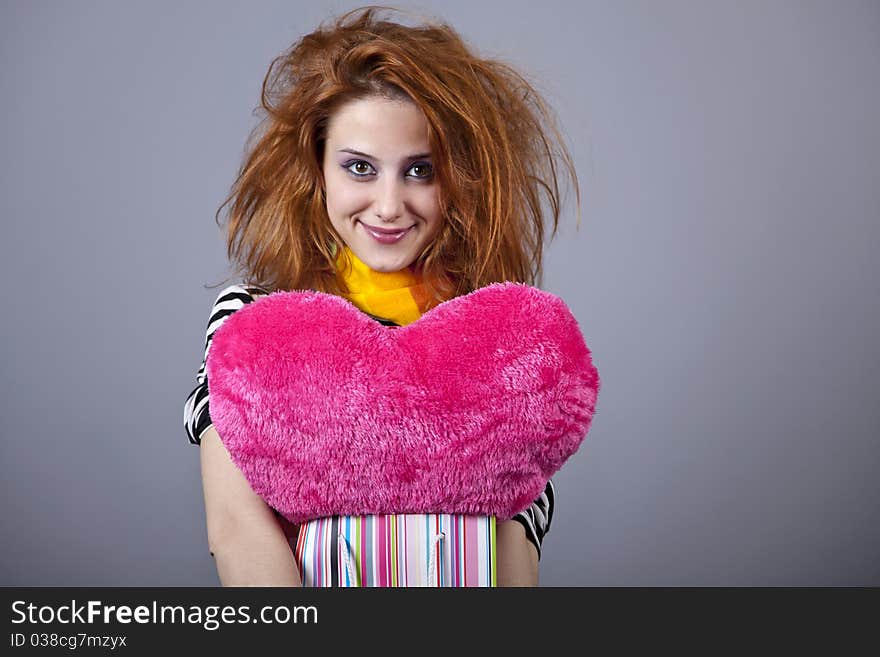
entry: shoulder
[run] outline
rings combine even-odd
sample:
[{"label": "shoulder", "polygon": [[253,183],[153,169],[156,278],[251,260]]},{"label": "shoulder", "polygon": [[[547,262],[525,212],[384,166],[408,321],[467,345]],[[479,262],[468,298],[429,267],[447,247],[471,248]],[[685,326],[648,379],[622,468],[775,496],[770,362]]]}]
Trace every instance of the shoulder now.
[{"label": "shoulder", "polygon": [[206,361],[211,346],[213,335],[226,318],[247,304],[262,296],[269,294],[268,290],[258,286],[247,285],[239,283],[228,286],[221,290],[214,300],[207,326],[202,361],[196,376],[198,385],[187,398],[184,409],[184,423],[191,443],[200,444],[202,434],[212,426],[209,410],[209,392],[206,369]]},{"label": "shoulder", "polygon": [[197,376],[199,382],[204,384],[205,374],[205,363],[210,347],[213,335],[219,327],[231,314],[260,297],[267,295],[271,292],[261,287],[239,283],[225,287],[216,297],[212,306],[206,330],[202,365]]},{"label": "shoulder", "polygon": [[241,306],[269,293],[269,291],[261,287],[252,285],[248,285],[241,283],[236,283],[226,287],[219,292],[214,301],[213,308]]},{"label": "shoulder", "polygon": [[212,305],[210,318],[208,323],[207,334],[211,335],[225,318],[242,307],[258,298],[269,294],[268,290],[257,286],[247,285],[238,283],[225,287],[216,297]]}]

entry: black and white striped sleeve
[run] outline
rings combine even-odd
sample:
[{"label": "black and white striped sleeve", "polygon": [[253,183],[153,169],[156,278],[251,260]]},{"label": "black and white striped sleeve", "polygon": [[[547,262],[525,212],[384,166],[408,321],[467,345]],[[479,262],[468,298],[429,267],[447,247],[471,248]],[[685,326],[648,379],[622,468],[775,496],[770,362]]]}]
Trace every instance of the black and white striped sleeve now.
[{"label": "black and white striped sleeve", "polygon": [[541,547],[544,537],[550,528],[555,500],[555,490],[552,480],[548,480],[544,491],[528,508],[516,515],[513,519],[519,522],[524,526],[527,537],[537,548],[539,562],[541,555]]},{"label": "black and white striped sleeve", "polygon": [[215,332],[228,316],[267,292],[261,288],[236,284],[227,287],[220,292],[213,305],[207,327],[202,363],[196,376],[197,386],[188,396],[184,405],[184,426],[190,443],[198,445],[204,432],[212,426],[209,410],[208,385],[205,365],[212,338]]}]

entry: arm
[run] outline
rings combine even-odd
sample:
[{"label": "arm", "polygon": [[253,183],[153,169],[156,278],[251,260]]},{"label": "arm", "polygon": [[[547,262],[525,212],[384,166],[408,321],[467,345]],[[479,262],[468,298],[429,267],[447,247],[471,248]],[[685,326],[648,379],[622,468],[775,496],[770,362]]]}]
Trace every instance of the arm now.
[{"label": "arm", "polygon": [[498,560],[499,564],[498,586],[538,586],[538,567],[541,555],[541,544],[550,528],[555,504],[555,485],[549,479],[543,492],[529,507],[509,520],[498,522],[497,537]]},{"label": "arm", "polygon": [[289,543],[271,508],[255,494],[239,469],[235,466],[215,429],[211,426],[202,436],[200,452],[209,548],[215,559],[221,584],[225,586],[279,586],[302,587],[301,578]]},{"label": "arm", "polygon": [[537,550],[527,537],[523,525],[514,519],[504,521],[498,520],[497,533],[498,587],[522,586],[538,587],[538,554]]}]

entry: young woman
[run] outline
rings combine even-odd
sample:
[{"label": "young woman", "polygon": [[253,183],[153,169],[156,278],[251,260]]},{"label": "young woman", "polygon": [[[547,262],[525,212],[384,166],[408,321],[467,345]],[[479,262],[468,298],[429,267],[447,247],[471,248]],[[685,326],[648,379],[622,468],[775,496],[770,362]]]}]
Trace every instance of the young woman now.
[{"label": "young woman", "polygon": [[[271,291],[309,289],[343,296],[377,321],[392,327],[409,324],[439,303],[495,282],[512,281],[534,284],[541,276],[546,213],[556,233],[560,209],[558,171],[561,166],[579,191],[571,158],[545,103],[526,80],[505,64],[475,56],[451,27],[441,24],[406,25],[382,19],[373,7],[352,11],[300,40],[272,63],[263,84],[262,105],[267,115],[251,139],[249,150],[229,197],[228,254],[245,283],[228,286],[217,296],[209,321],[204,354],[207,359],[213,333],[231,313]],[[184,423],[191,442],[200,445],[209,544],[223,585],[389,585],[354,567],[353,549],[342,527],[352,518],[293,527],[254,493],[232,461],[211,422],[204,359],[194,389],[186,401]],[[497,565],[497,586],[537,585],[541,541],[550,527],[555,499],[551,481],[529,508],[511,518],[497,518],[497,532],[488,548]],[[327,552],[333,555],[332,563],[314,565]],[[371,516],[369,523],[385,523],[387,518]]]}]

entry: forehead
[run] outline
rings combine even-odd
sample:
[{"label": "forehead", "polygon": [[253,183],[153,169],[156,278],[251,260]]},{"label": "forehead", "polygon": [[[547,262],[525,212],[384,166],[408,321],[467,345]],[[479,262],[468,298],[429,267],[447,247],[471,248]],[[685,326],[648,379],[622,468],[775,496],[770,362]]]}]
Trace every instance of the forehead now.
[{"label": "forehead", "polygon": [[429,124],[420,108],[410,101],[392,100],[376,97],[370,97],[352,101],[342,106],[331,115],[328,125],[327,138],[334,148],[350,148],[377,155],[381,153],[394,154],[398,151],[415,152],[427,151],[429,144]]}]

